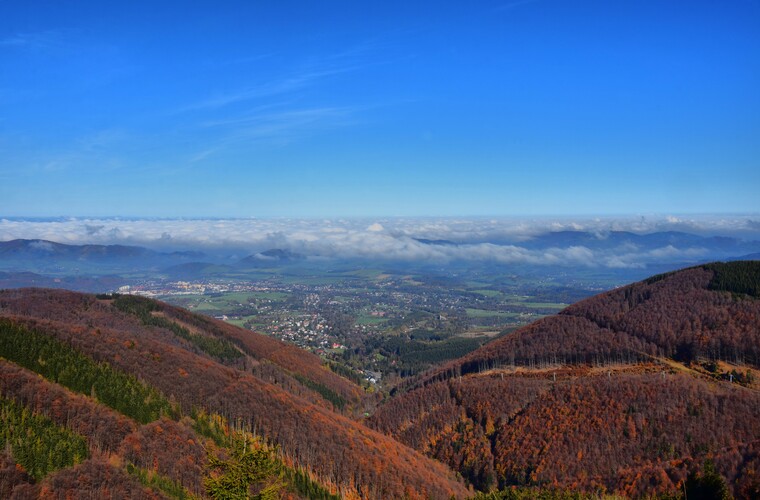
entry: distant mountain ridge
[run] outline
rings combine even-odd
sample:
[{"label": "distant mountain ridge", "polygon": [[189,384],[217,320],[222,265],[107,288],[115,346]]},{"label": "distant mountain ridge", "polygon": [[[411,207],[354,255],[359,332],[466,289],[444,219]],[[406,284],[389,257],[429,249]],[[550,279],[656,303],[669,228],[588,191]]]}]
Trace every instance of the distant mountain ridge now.
[{"label": "distant mountain ridge", "polygon": [[[467,241],[452,239],[416,238],[408,236],[390,236],[402,240],[404,250],[377,256],[359,251],[357,255],[318,246],[309,249],[308,245],[295,249],[284,246],[253,252],[238,245],[227,248],[221,246],[198,247],[202,250],[158,251],[140,246],[87,244],[79,245],[58,243],[39,239],[0,242],[0,272],[31,272],[45,276],[95,276],[144,273],[185,280],[232,277],[241,271],[255,272],[261,269],[290,266],[303,268],[347,264],[351,266],[385,267],[389,265],[408,268],[407,272],[417,270],[430,270],[445,262],[450,266],[479,267],[486,272],[510,266],[520,273],[544,272],[552,267],[568,269],[578,265],[589,270],[600,266],[608,275],[618,277],[624,282],[664,270],[718,260],[748,260],[760,255],[760,242],[727,237],[707,237],[676,231],[641,234],[623,231],[596,232],[578,231],[547,232],[524,240],[506,237]],[[40,280],[31,280],[25,286],[40,285]],[[16,286],[17,281],[6,281],[7,286]]]},{"label": "distant mountain ridge", "polygon": [[670,246],[680,248],[703,247],[708,250],[723,252],[727,255],[739,255],[760,249],[760,242],[742,240],[737,238],[720,236],[713,236],[707,237],[684,232],[672,231],[639,234],[627,231],[592,232],[578,231],[559,231],[538,235],[520,243],[520,245],[529,248],[536,248],[582,246],[592,249],[611,249],[631,245],[642,248],[661,248]]},{"label": "distant mountain ridge", "polygon": [[455,246],[459,244],[449,240],[441,239],[432,239],[418,238],[414,238],[415,241],[428,245],[451,246]]},{"label": "distant mountain ridge", "polygon": [[139,247],[132,247],[120,245],[69,245],[46,240],[35,239],[31,240],[17,239],[0,243],[0,256],[9,257],[36,255],[42,255],[60,258],[80,258],[103,257],[133,257],[145,255],[149,250]]},{"label": "distant mountain ridge", "polygon": [[273,262],[280,263],[287,263],[299,261],[306,259],[305,255],[292,251],[288,249],[274,248],[255,254],[250,255],[240,260],[237,264],[240,266],[251,265],[258,266],[270,264]]},{"label": "distant mountain ridge", "polygon": [[0,243],[0,264],[8,270],[34,270],[59,269],[63,266],[68,267],[80,265],[105,272],[115,272],[125,268],[138,269],[148,269],[158,266],[165,266],[174,263],[196,260],[205,256],[203,252],[191,251],[158,252],[140,246],[87,244],[83,245],[73,245],[38,239],[30,240],[17,239]]}]

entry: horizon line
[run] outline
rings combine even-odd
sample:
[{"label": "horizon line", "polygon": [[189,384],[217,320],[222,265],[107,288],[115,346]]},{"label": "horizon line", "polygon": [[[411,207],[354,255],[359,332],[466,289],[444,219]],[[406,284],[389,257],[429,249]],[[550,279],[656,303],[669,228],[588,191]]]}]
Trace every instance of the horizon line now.
[{"label": "horizon line", "polygon": [[343,214],[321,215],[186,215],[30,215],[10,215],[0,214],[0,220],[22,220],[31,221],[38,220],[42,221],[57,220],[84,220],[88,219],[99,220],[244,220],[267,219],[370,219],[375,218],[394,219],[470,218],[474,219],[493,218],[500,219],[519,218],[562,218],[585,217],[653,217],[686,216],[692,217],[707,216],[760,216],[760,211],[751,212],[733,211],[717,212],[628,212],[606,213],[583,212],[562,214],[558,213],[536,214],[525,213],[505,214],[451,214],[431,215],[361,214],[357,215]]}]

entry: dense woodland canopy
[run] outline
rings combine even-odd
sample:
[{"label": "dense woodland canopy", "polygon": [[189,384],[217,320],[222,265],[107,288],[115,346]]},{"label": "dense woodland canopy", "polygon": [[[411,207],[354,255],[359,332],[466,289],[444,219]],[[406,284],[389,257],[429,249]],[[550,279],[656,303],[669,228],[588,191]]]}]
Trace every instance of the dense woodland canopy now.
[{"label": "dense woodland canopy", "polygon": [[[244,366],[261,378],[276,381],[280,385],[285,385],[290,392],[295,392],[302,396],[314,397],[313,390],[323,397],[321,404],[326,400],[339,407],[357,404],[363,392],[357,385],[334,373],[323,365],[320,358],[299,348],[264,335],[261,335],[175,307],[155,301],[138,297],[116,297],[113,302],[116,307],[137,315],[143,322],[168,329],[181,338],[187,338],[187,334],[197,339],[203,338],[217,341],[226,346],[235,346],[239,352],[250,358],[236,362],[240,357],[236,355],[228,355],[219,360],[236,367]],[[203,353],[215,356],[206,349],[200,348],[201,343],[196,339],[195,346]],[[152,314],[148,320],[140,308],[149,310]],[[143,306],[123,306],[126,301],[133,304],[143,304]],[[312,391],[303,391],[299,386],[307,386]]]},{"label": "dense woodland canopy", "polygon": [[[0,292],[0,346],[6,361],[0,362],[3,394],[51,419],[53,425],[86,435],[93,460],[78,465],[95,476],[114,467],[134,472],[123,476],[166,492],[211,496],[220,494],[214,479],[222,468],[212,465],[231,459],[225,449],[234,449],[230,431],[242,432],[261,440],[253,449],[271,449],[271,457],[284,479],[275,481],[279,494],[307,495],[312,498],[329,498],[333,492],[350,497],[465,497],[467,490],[448,468],[347,417],[356,410],[363,390],[321,365],[319,358],[278,341],[158,303],[140,308],[113,305],[118,298],[93,296],[62,291],[28,289]],[[66,491],[70,468],[31,482],[16,474],[0,478],[0,482],[19,481],[18,486],[39,494],[49,488]],[[216,356],[188,337],[195,335],[220,340],[234,347],[242,356]],[[103,421],[88,422],[89,411],[105,404]],[[236,475],[253,493],[255,475]],[[35,378],[32,371],[45,377],[30,383],[41,394],[31,395],[28,381]],[[347,415],[332,411],[341,405]],[[163,319],[154,322],[147,315]]]},{"label": "dense woodland canopy", "polygon": [[760,497],[760,394],[759,390],[760,300],[756,297],[759,263],[708,265],[659,276],[577,303],[558,314],[501,337],[474,352],[406,382],[363,423],[360,414],[374,398],[311,355],[276,340],[154,301],[137,297],[97,296],[45,289],[0,290],[0,410],[3,450],[0,454],[0,498],[96,497],[101,498],[338,498],[464,498],[485,490],[481,498],[577,498],[606,491],[627,496],[725,494],[747,499]]},{"label": "dense woodland canopy", "polygon": [[587,299],[492,342],[466,356],[412,380],[370,418],[370,425],[451,466],[478,488],[522,486],[614,492],[635,496],[658,492],[679,494],[689,474],[698,474],[706,460],[713,460],[717,471],[728,480],[738,498],[756,498],[760,493],[757,448],[760,444],[760,399],[756,370],[760,364],[760,301],[753,295],[760,280],[760,261],[702,266],[660,276]]},{"label": "dense woodland canopy", "polygon": [[643,362],[658,358],[669,358],[684,362],[701,360],[722,361],[760,367],[760,335],[758,328],[760,301],[749,295],[735,291],[745,289],[740,280],[749,282],[760,281],[756,274],[760,261],[736,263],[740,269],[747,269],[746,273],[735,272],[727,275],[724,267],[723,276],[736,276],[726,283],[727,291],[714,290],[716,275],[711,266],[702,266],[659,276],[586,299],[568,307],[556,315],[539,320],[511,334],[502,337],[465,356],[412,381],[412,385],[431,379],[478,372],[494,368],[525,367],[532,368],[571,364],[606,365]]}]

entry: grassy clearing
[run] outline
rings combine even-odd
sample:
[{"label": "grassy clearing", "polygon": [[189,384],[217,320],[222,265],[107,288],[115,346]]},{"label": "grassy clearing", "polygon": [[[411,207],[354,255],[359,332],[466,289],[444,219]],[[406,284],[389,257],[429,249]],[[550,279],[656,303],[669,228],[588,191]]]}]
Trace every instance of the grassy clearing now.
[{"label": "grassy clearing", "polygon": [[487,297],[497,297],[503,295],[501,294],[503,293],[496,290],[481,289],[477,290],[471,290],[472,293],[476,293]]},{"label": "grassy clearing", "polygon": [[247,295],[251,298],[269,300],[282,300],[290,296],[289,294],[284,292],[276,292],[257,291],[253,292],[248,292]]},{"label": "grassy clearing", "polygon": [[346,277],[344,276],[339,275],[335,276],[283,276],[280,281],[285,284],[322,285],[332,285],[339,284],[345,281]]},{"label": "grassy clearing", "polygon": [[514,313],[505,312],[489,310],[468,308],[466,310],[468,317],[475,318],[497,317],[502,318],[514,318],[518,317],[518,314]]},{"label": "grassy clearing", "polygon": [[369,279],[374,280],[383,274],[382,270],[376,269],[358,269],[344,274],[354,276],[361,277]]},{"label": "grassy clearing", "polygon": [[208,295],[201,295],[184,297],[180,300],[173,300],[173,298],[164,298],[167,302],[172,302],[194,311],[212,315],[221,314],[228,314],[230,310],[235,308],[240,304],[245,305],[254,302],[269,300],[274,301],[279,301],[289,298],[289,293],[281,292],[253,291],[255,292],[230,292],[212,296]]},{"label": "grassy clearing", "polygon": [[227,319],[226,323],[243,328],[246,321],[245,317],[242,319]]},{"label": "grassy clearing", "polygon": [[192,310],[195,312],[203,313],[211,315],[216,314],[221,314],[223,310],[225,310],[223,306],[218,305],[204,302],[195,303],[182,306]]},{"label": "grassy clearing", "polygon": [[467,288],[476,289],[485,289],[488,287],[493,285],[493,283],[492,283],[481,281],[468,280],[463,283]]},{"label": "grassy clearing", "polygon": [[379,317],[368,315],[361,315],[356,318],[356,323],[360,325],[376,325],[386,323],[387,319],[383,317]]},{"label": "grassy clearing", "polygon": [[507,304],[507,306],[512,305],[520,306],[524,307],[540,309],[564,309],[569,304],[559,303],[555,303],[533,302],[515,302]]}]

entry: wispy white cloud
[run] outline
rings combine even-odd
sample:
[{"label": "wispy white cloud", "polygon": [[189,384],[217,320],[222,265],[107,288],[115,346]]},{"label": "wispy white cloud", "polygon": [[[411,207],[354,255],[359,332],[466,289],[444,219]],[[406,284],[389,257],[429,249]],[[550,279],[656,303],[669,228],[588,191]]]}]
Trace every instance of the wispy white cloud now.
[{"label": "wispy white cloud", "polygon": [[81,136],[75,141],[80,151],[85,152],[100,150],[107,148],[127,140],[130,136],[125,131],[117,129],[103,129]]},{"label": "wispy white cloud", "polygon": [[356,111],[356,107],[326,107],[322,108],[298,109],[285,111],[261,116],[251,120],[244,126],[237,128],[233,135],[240,138],[253,139],[290,138],[295,134],[332,127],[342,124],[346,124],[350,115]]},{"label": "wispy white cloud", "polygon": [[60,31],[44,31],[38,32],[17,33],[0,40],[0,47],[39,50],[61,49],[65,46],[64,39]]},{"label": "wispy white cloud", "polygon": [[[126,166],[121,156],[121,148],[135,138],[133,135],[119,129],[102,129],[92,131],[73,137],[62,146],[38,150],[30,148],[28,155],[24,159],[21,166],[18,162],[10,163],[17,177],[22,174],[31,176],[44,175],[55,172],[74,172],[78,175],[86,175],[95,169],[100,172],[117,170]],[[3,163],[0,161],[0,173],[3,169]]]},{"label": "wispy white cloud", "polygon": [[282,78],[247,87],[216,94],[206,99],[185,106],[179,111],[187,111],[215,109],[227,106],[236,103],[258,99],[279,96],[310,87],[330,77],[358,69],[361,66],[349,66],[332,68],[314,69],[295,74]]},{"label": "wispy white cloud", "polygon": [[[190,163],[197,163],[206,160],[220,152],[244,143],[271,142],[281,146],[313,133],[355,123],[351,116],[367,107],[354,105],[327,105],[303,99],[304,93],[342,75],[356,71],[369,65],[363,57],[375,47],[376,43],[363,43],[340,52],[325,55],[303,62],[289,73],[247,86],[228,89],[179,108],[175,113],[193,113],[198,116],[195,128],[206,129],[206,138],[186,160]],[[255,56],[248,62],[254,62],[267,56]]]},{"label": "wispy white cloud", "polygon": [[215,59],[207,63],[208,66],[214,68],[225,66],[239,65],[243,65],[258,62],[269,58],[275,55],[274,53],[262,53],[260,54],[254,54],[228,59],[221,60]]},{"label": "wispy white cloud", "polygon": [[510,11],[519,7],[537,2],[541,0],[516,0],[514,1],[508,2],[499,6],[494,10],[498,11]]},{"label": "wispy white cloud", "polygon": [[197,163],[202,161],[210,157],[218,151],[223,148],[222,144],[217,146],[211,147],[200,150],[190,156],[188,160],[191,163]]},{"label": "wispy white cloud", "polygon": [[258,142],[269,142],[279,144],[284,144],[314,133],[348,125],[354,122],[353,115],[362,107],[322,107],[318,108],[291,109],[274,112],[253,114],[227,119],[217,120],[204,123],[203,127],[216,128],[221,131],[221,136],[214,141],[210,141],[190,157],[190,162],[200,162],[233,145],[239,143],[251,144]]}]

